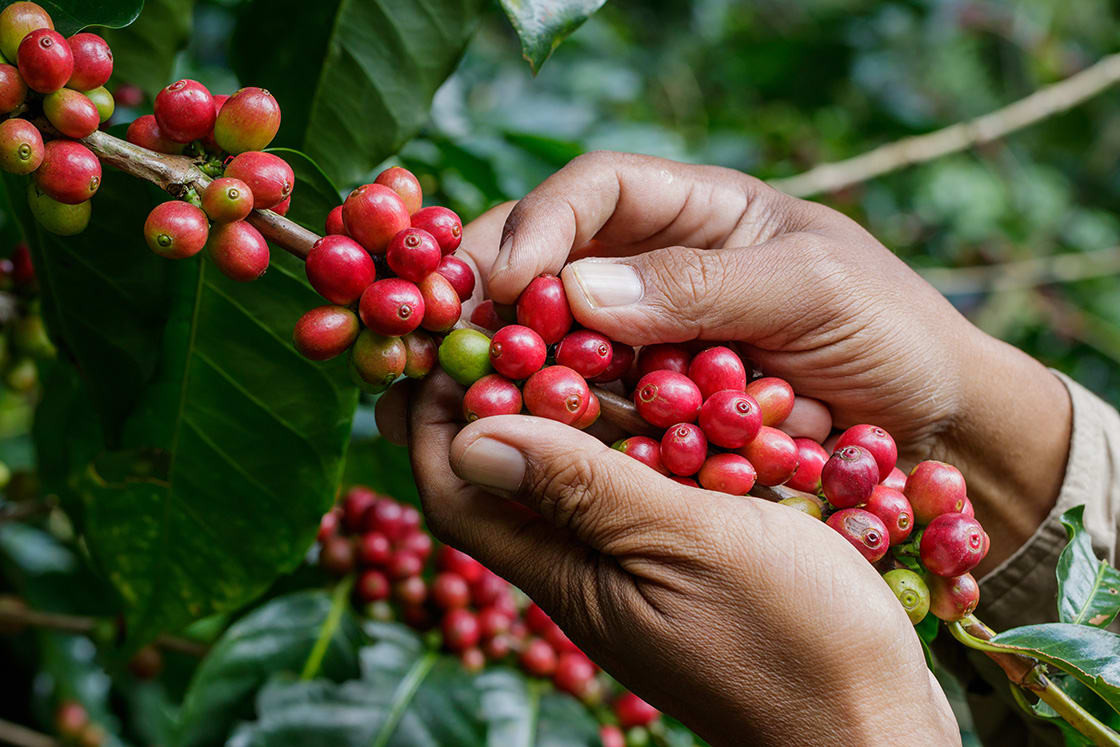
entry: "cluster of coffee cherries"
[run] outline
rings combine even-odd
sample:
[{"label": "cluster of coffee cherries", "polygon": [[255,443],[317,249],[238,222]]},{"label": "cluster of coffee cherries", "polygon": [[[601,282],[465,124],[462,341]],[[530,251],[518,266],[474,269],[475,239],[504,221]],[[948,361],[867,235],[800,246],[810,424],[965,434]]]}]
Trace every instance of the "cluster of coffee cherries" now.
[{"label": "cluster of coffee cherries", "polygon": [[305,260],[308,281],[330,304],[311,309],[298,320],[293,335],[295,347],[311,360],[327,360],[349,350],[352,371],[358,384],[371,393],[381,391],[401,375],[421,379],[436,365],[437,337],[450,331],[460,319],[462,301],[471,297],[476,280],[470,266],[452,254],[462,240],[462,221],[452,210],[439,206],[422,207],[422,190],[416,177],[403,167],[390,167],[378,175],[374,182],[357,187],[327,217],[326,234],[316,242]]},{"label": "cluster of coffee cherries", "polygon": [[[0,114],[9,115],[0,125],[0,169],[13,174],[32,175],[27,195],[32,213],[46,229],[65,236],[81,232],[90,221],[90,200],[101,184],[101,165],[95,154],[78,140],[89,135],[112,116],[115,105],[113,96],[104,86],[113,71],[113,58],[107,42],[95,34],[82,32],[67,38],[56,32],[50,15],[36,3],[23,1],[6,6],[0,15]],[[43,117],[56,137],[45,142],[40,128],[31,121]]]},{"label": "cluster of coffee cherries", "polygon": [[549,679],[558,690],[572,695],[596,711],[603,723],[604,745],[619,745],[629,735],[632,743],[641,743],[642,731],[658,720],[659,712],[633,694],[619,690],[538,606],[525,599],[513,586],[469,556],[445,544],[435,549],[431,536],[423,529],[421,515],[415,508],[358,485],[347,490],[340,504],[322,517],[318,537],[320,566],[339,577],[354,574],[353,600],[367,616],[380,620],[400,620],[420,632],[438,632],[443,649],[457,656],[468,671],[480,671],[490,662],[515,662],[529,676]]}]

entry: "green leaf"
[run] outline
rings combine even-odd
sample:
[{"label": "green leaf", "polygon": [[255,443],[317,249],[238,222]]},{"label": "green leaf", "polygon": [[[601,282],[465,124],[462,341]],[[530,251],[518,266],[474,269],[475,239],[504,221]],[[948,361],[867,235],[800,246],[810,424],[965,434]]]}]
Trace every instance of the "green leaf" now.
[{"label": "green leaf", "polygon": [[499,0],[520,39],[524,56],[535,74],[564,39],[578,28],[595,12],[605,4],[606,0]]},{"label": "green leaf", "polygon": [[[332,607],[331,596],[323,591],[308,591],[277,598],[238,621],[225,632],[198,669],[184,698],[180,724],[179,745],[213,744],[223,741],[235,721],[252,717],[254,698],[258,689],[272,676],[280,672],[298,673],[323,631]],[[322,676],[332,680],[344,680],[359,676],[358,651],[362,636],[354,615],[347,610],[329,637],[320,670]]]},{"label": "green leaf", "polygon": [[284,159],[292,167],[296,181],[295,187],[292,193],[292,202],[286,217],[308,229],[318,234],[323,232],[327,216],[331,209],[341,204],[340,191],[314,160],[300,151],[288,148],[269,148],[268,152],[273,153]]},{"label": "green leaf", "polygon": [[144,0],[143,10],[136,22],[124,29],[107,31],[103,35],[112,48],[114,57],[114,80],[138,85],[152,98],[163,87],[169,83],[177,54],[187,47],[191,32],[194,0]]},{"label": "green leaf", "polygon": [[[144,5],[144,0],[36,0],[50,15],[57,31],[67,37],[88,26],[102,26],[112,28],[120,28],[128,25],[136,19]],[[0,8],[10,5],[17,0],[0,0]]]},{"label": "green leaf", "polygon": [[483,4],[482,0],[415,0],[403,3],[380,0],[327,0],[311,3],[301,0],[253,0],[244,7],[231,47],[233,68],[243,82],[269,88],[283,105],[283,118],[277,144],[298,148],[317,161],[329,176],[344,187],[355,183],[417,132],[427,119],[432,95],[454,69],[476,27]]},{"label": "green leaf", "polygon": [[921,642],[927,665],[932,671],[934,668],[934,661],[931,648],[932,643],[935,640],[940,629],[940,621],[932,614],[928,614],[915,626],[915,630]]},{"label": "green leaf", "polygon": [[490,726],[485,745],[534,745],[538,747],[597,746],[601,744],[597,722],[585,706],[570,696],[556,692],[538,682],[530,681],[513,669],[500,668],[480,674],[475,685],[482,691],[482,711]]},{"label": "green leaf", "polygon": [[405,447],[395,445],[383,438],[354,440],[350,445],[346,462],[344,483],[348,485],[363,484],[375,490],[416,506],[420,505],[419,497],[412,474],[408,451]]},{"label": "green leaf", "polygon": [[1078,506],[1067,511],[1060,517],[1069,537],[1069,542],[1059,557],[1056,570],[1058,583],[1058,611],[1061,622],[1106,627],[1120,614],[1120,572],[1104,561],[1097,558],[1093,550],[1090,536],[1084,529],[1082,521],[1085,506]]}]

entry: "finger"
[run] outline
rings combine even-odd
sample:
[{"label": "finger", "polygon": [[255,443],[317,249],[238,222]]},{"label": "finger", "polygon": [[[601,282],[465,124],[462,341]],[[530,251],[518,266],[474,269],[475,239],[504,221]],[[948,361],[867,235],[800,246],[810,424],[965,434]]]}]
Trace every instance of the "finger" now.
[{"label": "finger", "polygon": [[544,182],[515,206],[506,221],[501,246],[489,275],[488,288],[491,298],[509,304],[534,277],[543,272],[559,273],[572,251],[595,239],[607,246],[618,245],[636,249],[681,244],[711,248],[721,247],[734,234],[739,244],[755,244],[786,228],[786,224],[797,216],[800,203],[741,173],[715,167],[692,166],[646,156],[595,151],[579,157]]},{"label": "finger", "polygon": [[[473,267],[478,281],[471,302],[485,298],[486,283],[498,251],[504,224],[510,212],[516,204],[514,200],[493,207],[463,227],[462,241],[455,254]],[[468,318],[474,303],[465,303],[464,308],[464,316]]]},{"label": "finger", "polygon": [[390,442],[399,446],[405,446],[408,442],[408,410],[410,395],[415,383],[410,379],[404,379],[395,383],[376,400],[375,407],[375,420],[380,435]]}]

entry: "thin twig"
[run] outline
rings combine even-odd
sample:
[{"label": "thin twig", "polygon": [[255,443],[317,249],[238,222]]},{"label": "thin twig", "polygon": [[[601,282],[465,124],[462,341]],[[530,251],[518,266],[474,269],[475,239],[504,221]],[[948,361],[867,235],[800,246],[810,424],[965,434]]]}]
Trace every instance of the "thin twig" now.
[{"label": "thin twig", "polygon": [[1120,246],[1088,252],[1071,252],[989,265],[957,268],[930,268],[918,272],[944,295],[976,294],[997,291],[1017,290],[1055,283],[1066,283],[1098,277],[1110,276],[1120,273]]},{"label": "thin twig", "polygon": [[38,732],[23,726],[0,718],[0,744],[12,745],[12,747],[57,747],[59,743],[53,738],[48,735]]},{"label": "thin twig", "polygon": [[1120,54],[1112,54],[1064,80],[1041,89],[1007,106],[972,120],[958,123],[923,135],[907,138],[881,146],[863,154],[837,162],[819,165],[801,174],[770,181],[772,186],[791,195],[802,197],[838,190],[908,166],[933,160],[942,156],[990,142],[1080,104],[1116,84],[1120,79]]},{"label": "thin twig", "polygon": [[[36,610],[13,604],[0,604],[0,625],[17,629],[24,626],[28,627],[43,628],[81,635],[90,635],[99,623],[97,618]],[[207,645],[188,639],[166,635],[159,635],[153,643],[160,648],[199,657],[205,656],[209,649]]]}]

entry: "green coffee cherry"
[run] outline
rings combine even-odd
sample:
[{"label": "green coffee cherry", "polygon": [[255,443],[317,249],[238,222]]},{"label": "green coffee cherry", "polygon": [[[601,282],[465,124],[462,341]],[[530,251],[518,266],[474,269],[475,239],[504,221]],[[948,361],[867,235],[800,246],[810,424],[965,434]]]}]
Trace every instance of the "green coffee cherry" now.
[{"label": "green coffee cherry", "polygon": [[35,184],[31,183],[28,188],[28,198],[31,211],[36,220],[46,230],[57,235],[68,236],[79,234],[88,226],[91,213],[91,204],[89,200],[74,204],[65,204],[55,200],[39,190]]},{"label": "green coffee cherry", "polygon": [[492,371],[489,352],[490,338],[484,334],[472,329],[457,329],[448,334],[440,345],[438,353],[440,366],[456,381],[464,386],[469,386]]},{"label": "green coffee cherry", "polygon": [[928,614],[930,607],[930,592],[928,587],[921,577],[915,572],[905,569],[897,569],[886,572],[883,577],[906,611],[912,624],[917,625]]},{"label": "green coffee cherry", "polygon": [[111,118],[115,111],[115,100],[112,94],[103,85],[85,92],[86,97],[92,101],[96,108],[101,122],[106,122]]}]

